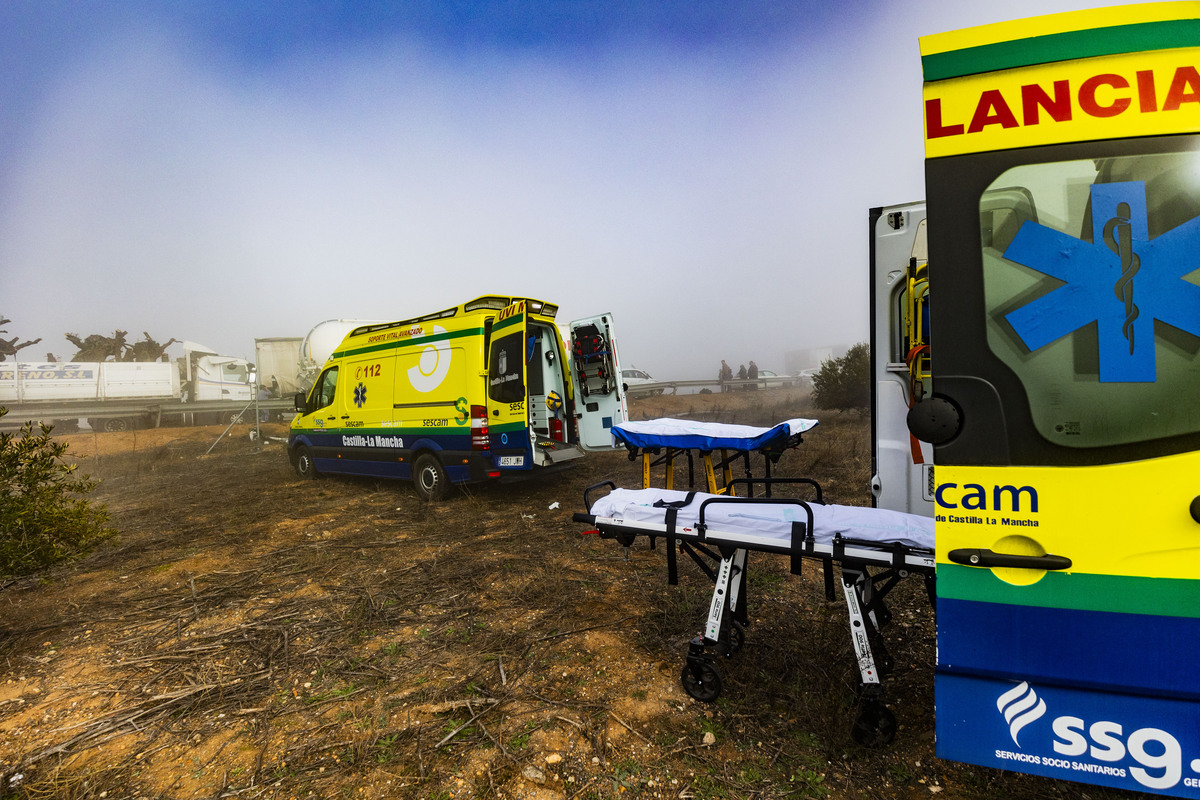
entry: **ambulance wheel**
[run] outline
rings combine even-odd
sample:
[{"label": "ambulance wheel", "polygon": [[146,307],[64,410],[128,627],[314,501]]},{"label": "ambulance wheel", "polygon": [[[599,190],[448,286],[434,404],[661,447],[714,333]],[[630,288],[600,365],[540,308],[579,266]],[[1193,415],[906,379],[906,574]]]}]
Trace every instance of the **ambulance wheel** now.
[{"label": "ambulance wheel", "polygon": [[310,449],[307,446],[301,445],[296,449],[293,465],[296,473],[301,479],[311,480],[316,479],[319,475]]},{"label": "ambulance wheel", "polygon": [[865,747],[878,747],[886,745],[893,741],[897,726],[894,714],[879,701],[867,701],[852,726],[851,735],[855,742]]},{"label": "ambulance wheel", "polygon": [[106,418],[101,423],[101,430],[104,432],[126,432],[134,429],[135,425],[133,420],[129,418]]},{"label": "ambulance wheel", "polygon": [[416,459],[413,469],[412,478],[417,494],[423,499],[429,501],[436,501],[445,497],[447,489],[447,479],[445,471],[437,457],[429,453],[424,453]]},{"label": "ambulance wheel", "polygon": [[719,673],[714,665],[707,661],[688,662],[684,665],[681,675],[681,681],[687,694],[694,699],[701,702],[714,702],[720,694],[722,689],[721,679]]}]

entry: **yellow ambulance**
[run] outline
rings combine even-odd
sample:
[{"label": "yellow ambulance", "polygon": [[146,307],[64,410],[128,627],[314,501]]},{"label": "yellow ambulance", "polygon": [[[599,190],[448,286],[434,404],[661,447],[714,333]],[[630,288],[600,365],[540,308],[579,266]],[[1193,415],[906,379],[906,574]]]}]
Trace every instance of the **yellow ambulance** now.
[{"label": "yellow ambulance", "polygon": [[[1064,13],[923,37],[926,207],[893,210],[876,218],[881,272],[890,276],[890,319],[909,314],[908,325],[876,326],[877,340],[892,355],[894,383],[877,391],[910,402],[911,463],[936,461],[936,481],[894,485],[893,499],[909,497],[935,518],[937,595],[936,754],[941,758],[1134,791],[1200,797],[1200,317],[1200,2],[1138,4]],[[905,458],[905,437],[891,436],[892,459]],[[927,212],[927,247],[899,245],[916,241]]]},{"label": "yellow ambulance", "polygon": [[288,458],[299,475],[310,479],[324,473],[352,474],[411,480],[420,497],[441,499],[450,485],[511,478],[566,466],[588,451],[614,449],[610,427],[628,419],[611,313],[574,321],[568,325],[569,348],[556,324],[557,306],[535,299],[488,295],[439,312],[395,322],[366,324],[351,331],[327,361],[309,393],[296,395],[297,414],[290,427]]}]

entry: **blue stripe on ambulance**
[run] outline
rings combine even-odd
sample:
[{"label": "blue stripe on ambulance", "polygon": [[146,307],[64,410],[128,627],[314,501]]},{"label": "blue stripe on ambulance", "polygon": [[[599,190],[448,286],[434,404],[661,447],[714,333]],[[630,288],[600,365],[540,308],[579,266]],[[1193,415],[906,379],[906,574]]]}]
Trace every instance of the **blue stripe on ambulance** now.
[{"label": "blue stripe on ambulance", "polygon": [[[1200,700],[1200,686],[1190,658],[1180,658],[1174,647],[1164,647],[1163,642],[1176,642],[1179,648],[1193,648],[1200,639],[1200,619],[1166,616],[1013,605],[944,598],[939,598],[937,610],[940,629],[954,634],[938,636],[939,674],[968,672],[979,675],[1014,675],[1030,681],[1047,681],[1101,689],[1119,687],[1131,692],[1152,692]],[[974,665],[965,671],[962,665]]]},{"label": "blue stripe on ambulance", "polygon": [[[317,472],[334,472],[387,478],[408,479],[411,475],[411,454],[425,450],[439,454],[448,478],[452,483],[462,483],[472,479],[469,465],[460,463],[463,458],[482,457],[482,451],[471,453],[469,438],[462,435],[424,435],[416,437],[396,429],[386,429],[382,432],[365,432],[360,429],[348,429],[343,431],[318,433],[308,432],[296,436],[296,440],[311,447]],[[346,444],[346,440],[358,436],[388,436],[399,435],[404,439],[405,448],[355,446]],[[447,454],[459,456],[446,459]]]}]

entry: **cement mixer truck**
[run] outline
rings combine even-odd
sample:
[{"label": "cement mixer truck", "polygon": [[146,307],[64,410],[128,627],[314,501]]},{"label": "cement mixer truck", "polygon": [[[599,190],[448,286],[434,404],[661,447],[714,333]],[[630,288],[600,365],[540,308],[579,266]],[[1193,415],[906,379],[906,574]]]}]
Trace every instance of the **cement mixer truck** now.
[{"label": "cement mixer truck", "polygon": [[329,319],[321,322],[314,326],[304,338],[300,346],[297,379],[298,387],[296,391],[307,393],[327,360],[350,332],[363,325],[379,324],[388,320],[346,319]]}]

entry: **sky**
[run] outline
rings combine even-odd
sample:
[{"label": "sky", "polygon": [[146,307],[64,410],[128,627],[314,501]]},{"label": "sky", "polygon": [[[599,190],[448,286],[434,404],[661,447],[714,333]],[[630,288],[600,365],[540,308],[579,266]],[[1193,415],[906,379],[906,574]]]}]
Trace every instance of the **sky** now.
[{"label": "sky", "polygon": [[1003,4],[958,0],[686,0],[570,0],[206,2],[7,0],[0,5],[0,315],[4,339],[43,339],[19,353],[22,361],[75,355],[66,332],[197,341],[220,353],[253,359],[255,338],[301,337],[323,319],[408,319],[488,294],[533,297],[560,305],[559,322],[609,311],[615,320],[622,361],[664,380],[712,377],[721,359],[783,372],[788,351],[851,345],[868,339],[868,208],[924,198],[919,35],[1102,4],[1091,0],[1012,0]]}]

